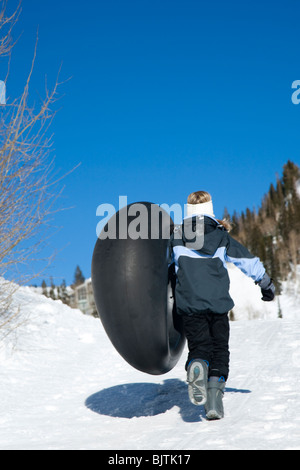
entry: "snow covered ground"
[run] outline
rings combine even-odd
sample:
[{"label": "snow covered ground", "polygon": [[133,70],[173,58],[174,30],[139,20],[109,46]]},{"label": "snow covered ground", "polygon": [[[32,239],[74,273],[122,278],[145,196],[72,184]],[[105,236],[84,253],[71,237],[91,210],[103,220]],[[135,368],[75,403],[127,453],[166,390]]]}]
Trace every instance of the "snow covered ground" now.
[{"label": "snow covered ground", "polygon": [[23,322],[12,334],[3,338],[0,347],[0,449],[75,449],[146,450],[241,449],[300,449],[300,307],[296,297],[284,294],[279,297],[283,318],[279,320],[277,301],[270,304],[261,302],[259,289],[238,270],[230,268],[233,295],[236,305],[234,312],[237,321],[231,323],[231,371],[224,398],[225,418],[219,421],[206,421],[203,408],[189,404],[184,369],[186,350],[175,368],[164,376],[149,376],[130,367],[112,347],[98,319],[85,316],[80,312],[32,292],[29,288],[21,288],[14,296],[15,308],[20,304]]}]

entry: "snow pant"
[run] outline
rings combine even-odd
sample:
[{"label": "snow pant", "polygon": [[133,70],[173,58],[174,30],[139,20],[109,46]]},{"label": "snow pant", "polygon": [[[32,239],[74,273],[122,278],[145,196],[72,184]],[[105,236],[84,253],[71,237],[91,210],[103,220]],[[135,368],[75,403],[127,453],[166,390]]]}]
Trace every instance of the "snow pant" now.
[{"label": "snow pant", "polygon": [[207,311],[191,315],[183,314],[182,317],[184,330],[187,340],[189,352],[186,368],[191,360],[196,359],[201,359],[209,362],[209,376],[223,377],[227,380],[229,372],[229,322],[228,313],[220,314]]}]

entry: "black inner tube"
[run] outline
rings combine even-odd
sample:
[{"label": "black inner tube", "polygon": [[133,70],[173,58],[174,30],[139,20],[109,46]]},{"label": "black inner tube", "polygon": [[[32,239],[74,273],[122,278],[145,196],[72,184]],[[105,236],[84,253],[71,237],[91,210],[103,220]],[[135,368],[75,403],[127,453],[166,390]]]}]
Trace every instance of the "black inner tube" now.
[{"label": "black inner tube", "polygon": [[[185,344],[185,339],[180,318],[177,314],[174,299],[175,274],[173,265],[169,266],[169,240],[174,226],[173,221],[167,212],[155,204],[144,202],[131,204],[117,212],[108,222],[102,231],[95,245],[92,262],[92,282],[97,311],[106,332],[116,350],[133,367],[143,372],[155,375],[163,374],[171,370],[179,360]],[[146,217],[142,218],[134,214],[135,208],[140,206]]]}]

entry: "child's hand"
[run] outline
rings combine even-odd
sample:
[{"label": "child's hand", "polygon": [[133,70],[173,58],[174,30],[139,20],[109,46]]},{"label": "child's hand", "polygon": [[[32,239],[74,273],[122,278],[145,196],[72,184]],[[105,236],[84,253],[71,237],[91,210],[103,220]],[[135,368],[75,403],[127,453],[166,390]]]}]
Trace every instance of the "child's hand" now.
[{"label": "child's hand", "polygon": [[271,301],[274,299],[275,295],[275,287],[272,280],[268,275],[266,272],[261,280],[262,281],[257,282],[257,283],[261,288],[261,292],[263,296],[262,299],[264,301]]},{"label": "child's hand", "polygon": [[271,283],[267,289],[261,289],[261,292],[263,296],[262,299],[264,301],[271,301],[274,299],[275,295],[275,287],[272,281],[271,282]]}]

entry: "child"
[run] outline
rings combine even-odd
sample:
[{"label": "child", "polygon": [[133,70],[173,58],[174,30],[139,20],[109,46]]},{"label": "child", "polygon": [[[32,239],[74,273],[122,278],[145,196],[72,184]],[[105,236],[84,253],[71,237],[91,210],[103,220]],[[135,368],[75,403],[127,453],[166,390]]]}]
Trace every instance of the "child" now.
[{"label": "child", "polygon": [[[262,300],[267,301],[274,299],[275,288],[259,258],[253,256],[247,249],[228,234],[228,226],[226,222],[217,220],[214,215],[211,195],[203,190],[188,195],[187,214],[183,222],[182,230],[183,236],[179,238],[174,237],[172,242],[173,256],[177,277],[175,292],[176,306],[178,314],[182,315],[184,330],[187,340],[189,352],[186,368],[187,372],[188,391],[191,402],[196,405],[205,405],[207,419],[218,419],[223,418],[224,412],[222,399],[229,372],[229,325],[228,312],[233,308],[234,304],[229,294],[229,278],[226,265],[227,261],[233,263],[260,286],[263,295]],[[202,248],[198,249],[187,248],[183,231],[191,233],[191,226],[199,215],[204,215],[204,242]]]}]

